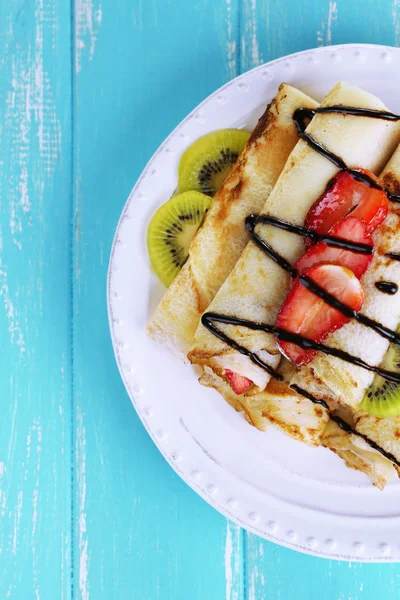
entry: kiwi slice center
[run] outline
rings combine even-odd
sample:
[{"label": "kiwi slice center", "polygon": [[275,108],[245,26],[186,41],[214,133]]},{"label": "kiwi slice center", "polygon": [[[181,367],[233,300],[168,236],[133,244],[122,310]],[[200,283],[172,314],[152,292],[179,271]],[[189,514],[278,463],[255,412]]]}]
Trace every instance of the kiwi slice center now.
[{"label": "kiwi slice center", "polygon": [[219,157],[214,161],[207,161],[200,170],[198,175],[199,183],[202,192],[209,195],[214,195],[218,189],[220,189],[230,171],[232,166],[236,161],[238,157],[238,153],[232,151],[228,148],[222,150]]},{"label": "kiwi slice center", "polygon": [[165,234],[164,242],[168,249],[173,263],[176,267],[181,268],[185,262],[186,262],[191,242],[204,216],[204,214],[198,214],[197,220],[194,220],[194,214],[183,214],[178,216],[179,223],[173,222],[166,231]]},{"label": "kiwi slice center", "polygon": [[178,169],[178,187],[181,192],[189,190],[196,190],[213,197],[222,186],[233,165],[235,164],[249,137],[249,133],[243,130],[235,129],[223,129],[208,133],[191,144],[182,155]]}]

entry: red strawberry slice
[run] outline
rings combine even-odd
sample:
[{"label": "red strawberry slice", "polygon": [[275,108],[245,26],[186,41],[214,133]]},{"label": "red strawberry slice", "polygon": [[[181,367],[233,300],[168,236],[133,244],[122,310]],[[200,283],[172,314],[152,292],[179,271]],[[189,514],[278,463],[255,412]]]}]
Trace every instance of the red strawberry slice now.
[{"label": "red strawberry slice", "polygon": [[[331,307],[303,285],[300,280],[296,280],[281,309],[275,326],[321,343],[328,335],[350,321],[340,311]],[[361,309],[365,297],[360,282],[352,271],[343,266],[333,265],[318,265],[310,268],[304,274],[341,302],[356,311]],[[277,340],[283,354],[298,366],[306,365],[316,354],[316,350],[305,350],[294,344]]]},{"label": "red strawberry slice", "polygon": [[[359,280],[370,265],[372,258],[372,254],[364,254],[344,249],[331,246],[324,242],[318,242],[313,246],[296,262],[294,266],[299,276],[313,266],[320,264],[334,264],[349,268]],[[369,245],[373,248],[373,241],[371,236],[368,231],[366,223],[359,218],[353,216],[349,216],[342,220],[329,231],[329,235],[350,241]]]},{"label": "red strawberry slice", "polygon": [[239,395],[244,393],[252,384],[253,382],[249,379],[234,372],[228,369],[225,370],[225,375],[229,382],[234,392]]},{"label": "red strawberry slice", "polygon": [[[351,212],[351,215],[363,219],[367,225],[369,233],[373,231],[385,220],[388,210],[388,201],[386,193],[381,189],[376,189],[361,181],[358,181],[346,171],[341,171],[335,178],[332,183],[322,196],[313,204],[306,218],[305,227],[319,234],[325,234],[336,224]],[[378,179],[369,171],[361,169],[356,169],[361,174],[365,174],[378,183]],[[312,242],[307,238],[306,247],[311,246]]]}]

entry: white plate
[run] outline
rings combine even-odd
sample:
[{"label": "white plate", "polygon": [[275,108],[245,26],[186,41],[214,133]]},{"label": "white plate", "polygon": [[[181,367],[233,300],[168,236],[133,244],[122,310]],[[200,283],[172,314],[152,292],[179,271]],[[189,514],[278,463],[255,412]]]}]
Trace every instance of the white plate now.
[{"label": "white plate", "polygon": [[400,112],[400,96],[399,91],[400,49],[368,45],[345,45],[307,51],[276,60],[242,75],[218,90],[193,111],[162,144],[148,164],[127,201],[118,226],[112,250],[108,281],[108,302],[110,326],[116,359],[128,393],[145,426],[161,452],[179,475],[213,507],[245,528],[269,540],[308,553],[338,559],[369,561],[400,561],[400,481],[391,482],[384,492],[379,492],[363,474],[347,469],[339,458],[324,448],[312,449],[285,436],[271,427],[265,434],[251,427],[212,390],[199,386],[194,368],[185,365],[146,337],[145,327],[164,291],[150,271],[146,250],[145,235],[149,220],[155,209],[167,199],[176,186],[178,162],[183,150],[199,136],[215,129],[234,126],[252,128],[282,81],[296,86],[320,100],[338,80],[347,80],[379,96],[391,110]]}]

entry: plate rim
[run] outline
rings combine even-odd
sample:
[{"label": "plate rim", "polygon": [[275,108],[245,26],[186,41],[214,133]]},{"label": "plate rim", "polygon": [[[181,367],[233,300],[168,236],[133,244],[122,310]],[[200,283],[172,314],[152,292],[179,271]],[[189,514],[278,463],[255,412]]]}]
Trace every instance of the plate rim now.
[{"label": "plate rim", "polygon": [[116,226],[111,247],[107,273],[106,288],[108,321],[113,350],[118,369],[126,391],[142,423],[159,451],[170,466],[189,487],[211,506],[226,518],[246,530],[266,540],[287,548],[312,556],[333,560],[372,563],[391,563],[400,562],[400,558],[388,556],[364,556],[356,554],[345,554],[329,551],[317,550],[293,541],[289,541],[282,536],[276,536],[259,528],[249,520],[244,521],[229,510],[227,506],[208,493],[204,486],[197,484],[184,469],[178,465],[163,447],[162,441],[158,438],[146,419],[127,378],[121,359],[118,346],[117,337],[114,327],[112,291],[113,265],[119,232],[125,217],[128,206],[154,161],[162,149],[181,127],[188,121],[213,97],[242,78],[260,70],[303,56],[339,52],[345,50],[371,49],[377,51],[395,53],[400,55],[400,47],[377,44],[359,43],[348,43],[307,49],[289,54],[261,64],[238,75],[215,90],[189,112],[159,145],[146,164],[128,196],[122,210]]}]

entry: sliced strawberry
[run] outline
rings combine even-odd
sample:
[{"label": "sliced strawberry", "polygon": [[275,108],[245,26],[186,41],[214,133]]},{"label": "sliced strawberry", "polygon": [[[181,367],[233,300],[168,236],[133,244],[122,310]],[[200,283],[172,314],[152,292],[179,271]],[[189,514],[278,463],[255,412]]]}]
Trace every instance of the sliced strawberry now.
[{"label": "sliced strawberry", "polygon": [[239,395],[244,393],[252,384],[253,382],[249,379],[234,372],[228,369],[225,370],[225,375],[229,382],[234,392]]},{"label": "sliced strawberry", "polygon": [[[386,193],[381,189],[374,188],[363,182],[356,179],[345,171],[341,171],[334,179],[331,186],[324,193],[312,206],[306,218],[305,227],[319,234],[325,234],[336,224],[351,212],[351,215],[363,219],[367,225],[369,233],[373,231],[385,220],[388,210],[388,201]],[[366,175],[378,183],[377,179],[369,170],[357,169],[360,174]],[[312,242],[308,239],[306,243],[306,247],[310,246]]]},{"label": "sliced strawberry", "polygon": [[[372,259],[372,254],[364,254],[328,245],[326,242],[318,242],[313,246],[296,262],[294,266],[298,274],[301,275],[312,266],[320,264],[334,264],[346,267],[349,269],[360,279],[367,269]],[[350,215],[342,220],[329,231],[329,235],[349,241],[370,245],[373,248],[373,241],[371,236],[368,232],[368,228],[365,222],[359,218]]]},{"label": "sliced strawberry", "polygon": [[[296,280],[283,305],[278,316],[276,327],[305,337],[321,343],[328,335],[350,321],[340,311],[331,307],[303,285],[300,280]],[[352,271],[342,266],[325,264],[312,267],[303,273],[341,302],[356,311],[361,309],[365,297],[360,282]],[[283,354],[298,366],[306,365],[316,354],[316,350],[306,350],[292,343],[278,340],[279,345]]]}]

